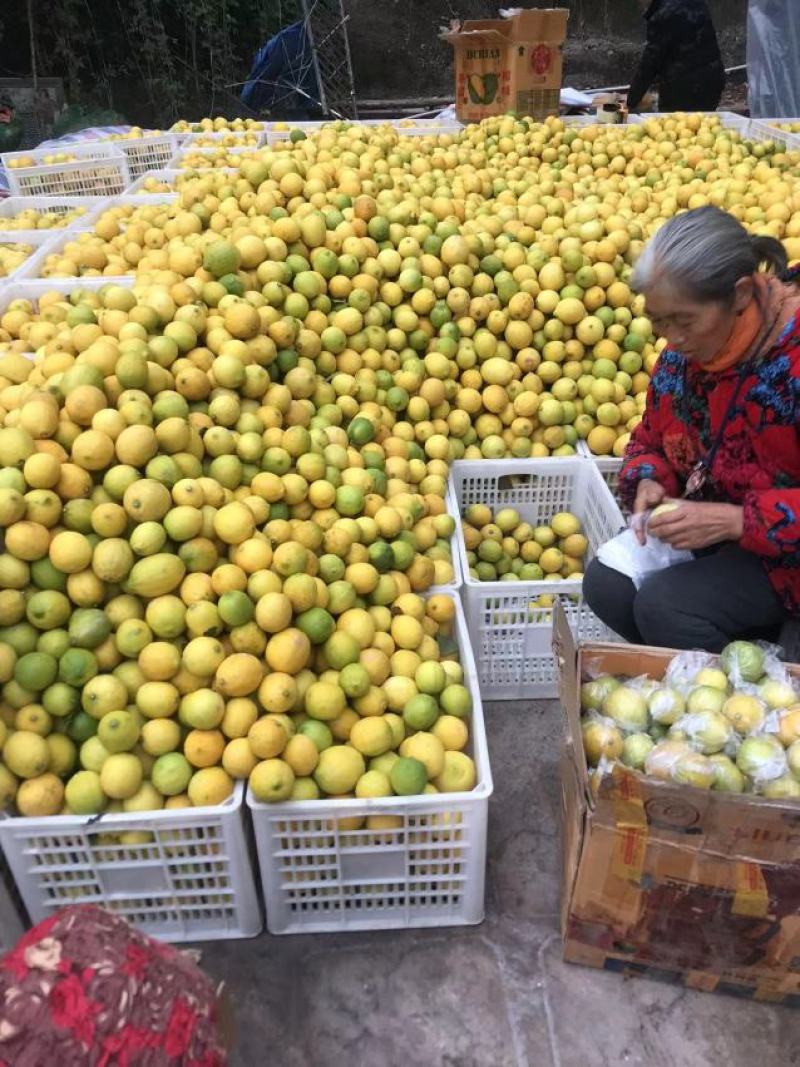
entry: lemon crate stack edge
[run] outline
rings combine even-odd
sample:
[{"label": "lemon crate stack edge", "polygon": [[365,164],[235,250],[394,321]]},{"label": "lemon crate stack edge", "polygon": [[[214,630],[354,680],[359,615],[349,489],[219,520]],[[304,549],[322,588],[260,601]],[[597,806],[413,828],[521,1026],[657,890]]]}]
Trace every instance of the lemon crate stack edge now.
[{"label": "lemon crate stack edge", "polygon": [[601,475],[617,500],[620,473],[622,468],[623,458],[605,455],[601,456],[592,453],[586,441],[579,441],[577,447],[577,454],[595,463]]},{"label": "lemon crate stack edge", "polygon": [[0,817],[0,845],[32,923],[37,923],[63,906],[92,902],[116,913],[147,934],[168,941],[227,939],[255,936],[261,930],[261,918],[243,818],[244,784],[238,783],[232,796],[219,806],[134,813],[113,813],[100,816]]},{"label": "lemon crate stack edge", "polygon": [[[93,221],[109,202],[105,197],[46,197],[28,196],[24,197],[10,196],[0,201],[0,243],[27,243],[29,238],[36,238],[42,235],[56,236],[68,231],[73,232],[91,228]],[[50,213],[62,216],[77,208],[84,208],[84,213],[69,221],[63,226],[46,229],[8,229],[8,220],[26,210],[33,210],[39,213]]]},{"label": "lemon crate stack edge", "polygon": [[179,143],[175,135],[168,132],[148,135],[138,138],[120,138],[109,143],[118,147],[126,157],[131,180],[134,180],[150,170],[166,167],[178,149]]},{"label": "lemon crate stack edge", "polygon": [[33,251],[16,267],[0,279],[0,283],[11,283],[29,276],[38,270],[38,264],[44,260],[58,241],[58,234],[66,231],[41,230],[35,232],[31,231],[28,237],[24,240],[13,239],[1,241],[5,244],[19,244],[31,247]]},{"label": "lemon crate stack edge", "polygon": [[[55,155],[52,149],[34,149],[0,155],[0,163],[6,169],[11,195],[72,196],[106,197],[122,193],[131,182],[127,156],[112,142],[80,142],[68,145],[64,154],[73,157],[62,162],[46,162]],[[18,162],[32,160],[33,165],[19,167]]]},{"label": "lemon crate stack edge", "polygon": [[[613,633],[596,617],[583,600],[581,578],[558,581],[478,581],[470,576],[464,539],[459,524],[458,547],[463,581],[462,596],[483,699],[543,699],[557,696],[558,670],[552,651],[552,607],[537,602],[540,597],[558,595],[578,641],[615,641]],[[461,515],[470,504],[485,503],[494,510],[514,507],[526,523],[545,526],[557,512],[570,511],[578,517],[589,543],[585,563],[593,557],[600,545],[624,528],[624,519],[595,462],[582,457],[552,457],[543,459],[455,461],[450,470],[451,485]]]},{"label": "lemon crate stack edge", "polygon": [[[266,911],[267,929],[274,934],[333,932],[470,925],[483,921],[488,805],[493,788],[479,688],[464,615],[456,593],[450,592],[455,606],[455,634],[465,681],[473,700],[468,751],[476,763],[477,783],[471,792],[405,797],[299,801],[271,804],[258,803],[248,791]],[[403,824],[382,830],[346,828],[346,820],[360,820],[368,816],[398,816]]]}]

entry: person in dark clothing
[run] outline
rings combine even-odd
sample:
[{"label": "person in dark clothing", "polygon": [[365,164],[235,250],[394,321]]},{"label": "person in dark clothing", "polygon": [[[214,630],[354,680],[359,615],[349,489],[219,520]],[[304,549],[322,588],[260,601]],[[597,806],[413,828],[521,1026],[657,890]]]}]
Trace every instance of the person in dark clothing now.
[{"label": "person in dark clothing", "polygon": [[725,74],[716,34],[706,0],[639,0],[646,22],[646,45],[628,93],[628,109],[634,112],[651,86],[657,85],[659,90],[659,111],[709,111],[717,109],[725,82]]}]

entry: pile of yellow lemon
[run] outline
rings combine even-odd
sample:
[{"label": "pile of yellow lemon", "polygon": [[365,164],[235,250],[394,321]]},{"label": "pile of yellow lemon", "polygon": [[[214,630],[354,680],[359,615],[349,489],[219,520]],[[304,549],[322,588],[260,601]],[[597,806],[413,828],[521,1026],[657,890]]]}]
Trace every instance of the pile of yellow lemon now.
[{"label": "pile of yellow lemon", "polygon": [[[713,202],[800,252],[799,156],[770,143],[748,144],[713,118],[677,115],[635,127],[571,127],[502,116],[451,134],[408,137],[400,130],[335,123],[238,156],[238,171],[219,169],[237,147],[223,144],[176,180],[174,203],[110,205],[88,234],[73,235],[46,260],[43,277],[74,278],[74,287],[0,304],[0,724],[0,797],[25,815],[219,803],[246,776],[261,800],[347,795],[378,796],[473,788],[476,769],[468,753],[470,701],[452,645],[454,603],[448,594],[423,595],[454,580],[445,496],[449,463],[457,458],[570,455],[582,438],[596,454],[620,454],[641,415],[650,373],[662,346],[628,280],[645,239],[678,210]],[[583,536],[573,516],[560,516],[537,560],[524,558],[515,515],[499,523],[501,554],[558,576],[579,574]],[[205,120],[179,129],[246,134],[252,123]],[[476,564],[497,537],[477,515]],[[85,290],[84,279],[123,276],[129,282]],[[157,192],[174,186],[151,177],[145,187]]]},{"label": "pile of yellow lemon", "polygon": [[29,256],[33,254],[34,249],[31,245],[19,242],[12,243],[0,243],[0,279],[9,275],[20,267]]},{"label": "pile of yellow lemon", "polygon": [[31,208],[26,208],[11,215],[0,216],[0,230],[13,230],[58,229],[65,227],[85,214],[87,209],[80,206],[75,206],[63,211]]}]

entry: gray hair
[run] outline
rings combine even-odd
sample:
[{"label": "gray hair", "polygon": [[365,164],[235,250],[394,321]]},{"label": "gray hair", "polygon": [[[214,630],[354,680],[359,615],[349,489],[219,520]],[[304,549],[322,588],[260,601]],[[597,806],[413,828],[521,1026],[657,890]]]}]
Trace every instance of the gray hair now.
[{"label": "gray hair", "polygon": [[735,217],[714,206],[704,206],[675,216],[662,226],[644,248],[636,264],[632,277],[632,285],[636,290],[645,291],[653,287],[659,279],[666,278],[680,291],[697,300],[727,302],[733,299],[735,284],[740,278],[754,274],[763,263],[776,274],[781,275],[787,268],[788,258],[783,245],[775,238],[763,235],[751,235]]}]

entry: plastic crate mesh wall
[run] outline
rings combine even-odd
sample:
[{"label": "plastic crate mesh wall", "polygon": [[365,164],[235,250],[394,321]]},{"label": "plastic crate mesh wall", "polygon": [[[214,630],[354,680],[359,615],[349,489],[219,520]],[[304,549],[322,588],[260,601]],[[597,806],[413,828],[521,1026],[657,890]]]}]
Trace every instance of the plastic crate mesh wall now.
[{"label": "plastic crate mesh wall", "polygon": [[270,929],[325,927],[326,920],[338,929],[346,929],[348,918],[363,928],[363,921],[373,915],[377,925],[431,925],[456,919],[464,911],[467,888],[475,883],[469,872],[473,854],[484,858],[474,841],[480,836],[480,807],[467,805],[460,809],[418,811],[394,817],[402,824],[386,829],[347,829],[347,818],[298,817],[269,819],[268,840],[271,880],[277,893],[269,898]]},{"label": "plastic crate mesh wall", "polygon": [[579,495],[579,490],[584,484],[583,473],[576,464],[568,470],[561,466],[551,473],[539,472],[534,474],[462,475],[457,493],[461,514],[472,503],[486,503],[496,511],[505,507],[513,507],[520,511],[522,518],[529,522],[548,523],[554,514],[563,511],[577,512],[581,515],[584,532],[589,540],[589,558],[593,546],[601,544],[619,532],[611,523],[600,499],[590,491]]},{"label": "plastic crate mesh wall", "polygon": [[115,142],[124,152],[127,157],[131,179],[137,178],[148,171],[165,168],[175,153],[176,147],[176,140],[171,137],[159,138]]},{"label": "plastic crate mesh wall", "polygon": [[42,914],[30,914],[35,922],[66,904],[97,903],[120,915],[139,928],[159,936],[192,931],[201,939],[212,931],[236,927],[239,921],[235,897],[235,884],[223,826],[213,825],[158,827],[137,835],[142,843],[120,844],[117,836],[99,827],[55,834],[20,830],[16,838],[16,856],[8,855],[18,884],[34,883]]},{"label": "plastic crate mesh wall", "polygon": [[121,167],[119,161],[112,158],[105,161],[101,159],[89,161],[77,168],[66,165],[63,170],[56,166],[38,167],[30,168],[30,174],[22,170],[17,172],[16,179],[18,183],[20,195],[50,195],[107,196],[122,193],[129,182],[127,168]]},{"label": "plastic crate mesh wall", "polygon": [[[552,608],[536,605],[535,594],[501,596],[482,596],[476,609],[477,635],[474,651],[477,659],[481,688],[484,697],[550,697],[555,695],[558,681],[558,668],[551,650]],[[581,593],[556,595],[564,609],[569,623],[578,640],[594,642],[614,640],[614,636],[584,603]]]}]

